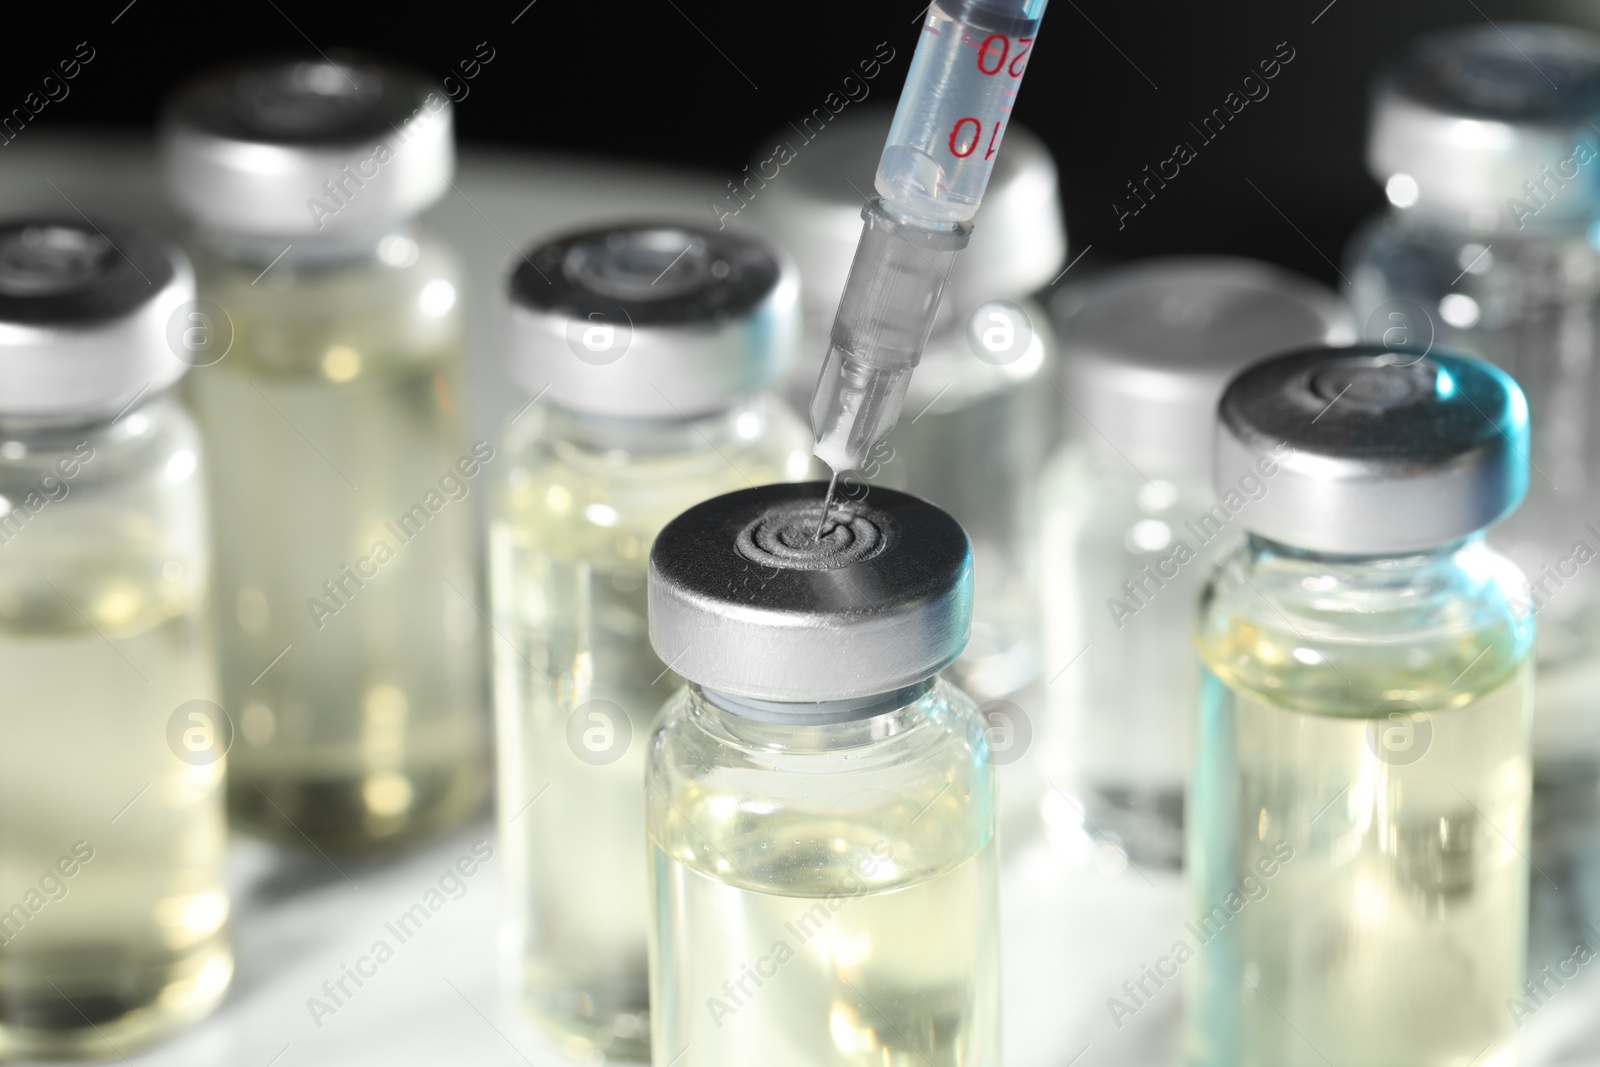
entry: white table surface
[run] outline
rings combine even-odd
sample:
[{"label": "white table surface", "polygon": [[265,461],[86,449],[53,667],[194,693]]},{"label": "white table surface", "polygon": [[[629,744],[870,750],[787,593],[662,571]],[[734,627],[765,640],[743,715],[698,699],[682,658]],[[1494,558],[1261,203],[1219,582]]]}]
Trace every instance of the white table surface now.
[{"label": "white table surface", "polygon": [[[380,863],[332,862],[241,839],[230,855],[237,974],[225,1003],[212,1017],[164,1043],[125,1059],[138,1067],[406,1067],[441,1064],[554,1066],[569,1063],[524,1022],[511,998],[497,938],[502,892],[498,859],[486,862],[460,899],[449,902],[333,1014],[315,1020],[307,1002],[381,938],[393,941],[383,925],[405,911],[477,840],[495,841],[488,818],[403,857]],[[1176,1062],[1181,1005],[1178,983],[1170,983],[1133,1017],[1115,1025],[1105,1003],[1178,938],[1183,907],[1181,881],[1171,873],[1130,868],[1113,851],[1066,830],[1052,843],[1041,835],[1003,842],[1002,931],[1005,1067],[1155,1067]],[[717,176],[553,157],[465,151],[453,191],[429,215],[430,222],[454,241],[467,261],[471,435],[490,438],[504,417],[524,402],[497,355],[500,321],[495,302],[507,264],[532,237],[591,220],[660,216],[708,222],[705,204],[723,185]],[[174,231],[176,223],[157,191],[151,145],[125,136],[61,138],[30,130],[0,154],[0,212],[104,213]],[[1543,1067],[1600,1064],[1600,978],[1587,973],[1561,991],[1526,1028],[1528,1062]]]}]

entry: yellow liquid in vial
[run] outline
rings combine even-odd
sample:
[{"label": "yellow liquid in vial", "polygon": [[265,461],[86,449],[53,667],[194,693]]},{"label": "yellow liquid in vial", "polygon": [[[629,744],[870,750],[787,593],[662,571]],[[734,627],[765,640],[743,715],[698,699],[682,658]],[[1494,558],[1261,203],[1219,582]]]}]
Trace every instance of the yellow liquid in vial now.
[{"label": "yellow liquid in vial", "polygon": [[[180,760],[168,746],[168,718],[187,701],[216,699],[209,628],[198,588],[132,567],[68,570],[47,560],[55,590],[32,575],[12,573],[0,585],[0,729],[6,741],[0,748],[0,1056],[90,1056],[110,1059],[201,1016],[221,999],[232,973],[223,872],[225,829],[222,789],[225,760],[195,766]],[[27,539],[59,537],[58,530],[28,529]]]},{"label": "yellow liquid in vial", "polygon": [[[657,1063],[702,1067],[760,1063],[766,1067],[995,1067],[998,1044],[997,861],[995,838],[953,866],[930,874],[900,871],[892,858],[909,854],[913,846],[873,839],[862,825],[804,822],[764,827],[759,841],[738,832],[737,820],[719,816],[715,797],[707,803],[681,813],[680,831],[712,845],[720,870],[702,871],[682,863],[672,842],[652,842],[652,895],[674,901],[656,935],[657,973],[668,977],[657,990]],[[739,873],[761,872],[757,882]]]},{"label": "yellow liquid in vial", "polygon": [[452,260],[427,244],[396,235],[379,243],[379,261],[296,272],[288,259],[252,282],[256,269],[201,260],[204,294],[227,310],[235,332],[232,350],[216,365],[196,368],[187,378],[211,456],[224,704],[238,727],[227,789],[234,824],[295,845],[348,850],[384,847],[452,825],[477,811],[487,786],[486,696],[482,679],[471,495],[484,491],[493,450],[458,441],[457,345]]},{"label": "yellow liquid in vial", "polygon": [[[1329,1063],[1384,1067],[1506,1067],[1516,1059],[1511,998],[1521,997],[1526,935],[1531,669],[1495,639],[1463,640],[1443,651],[1425,637],[1387,654],[1415,657],[1416,671],[1342,658],[1340,671],[1351,678],[1346,699],[1326,668],[1303,668],[1291,653],[1299,639],[1242,625],[1202,653],[1207,664],[1190,823],[1191,919],[1184,938],[1194,951],[1189,1063],[1209,1067],[1325,1067]],[[1384,700],[1383,680],[1400,680],[1405,703]]]},{"label": "yellow liquid in vial", "polygon": [[[790,412],[774,407],[745,415],[770,421],[759,437],[744,437],[757,424],[739,415],[727,440],[705,427],[716,448],[691,427],[679,427],[677,447],[657,454],[603,453],[553,442],[504,445],[505,476],[490,531],[501,831],[513,936],[521,954],[524,997],[535,1018],[575,1057],[601,1050],[621,1058],[649,1059],[644,757],[655,714],[682,681],[653,653],[645,613],[649,547],[662,526],[696,502],[749,486],[805,478],[810,472],[809,436]],[[536,408],[516,430],[527,443],[545,414]],[[581,707],[581,726],[568,725]],[[531,447],[544,454],[520,458]]]}]

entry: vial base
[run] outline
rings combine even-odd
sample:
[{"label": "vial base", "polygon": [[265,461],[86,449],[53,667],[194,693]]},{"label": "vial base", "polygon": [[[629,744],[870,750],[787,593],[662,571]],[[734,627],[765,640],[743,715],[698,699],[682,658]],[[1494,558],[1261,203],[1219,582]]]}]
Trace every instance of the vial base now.
[{"label": "vial base", "polygon": [[1108,840],[1126,854],[1131,863],[1139,866],[1177,870],[1183,866],[1184,834],[1184,793],[1181,782],[1167,788],[1086,784],[1076,798],[1083,811],[1084,831],[1094,837]]},{"label": "vial base", "polygon": [[[1332,1062],[1388,1067],[1513,1062],[1517,1023],[1507,1006],[1523,996],[1528,869],[1529,764],[1526,737],[1531,672],[1525,667],[1458,705],[1411,720],[1409,733],[1381,711],[1365,716],[1297,710],[1230,687],[1211,674],[1203,682],[1201,733],[1190,803],[1191,916],[1183,936],[1193,956],[1187,1060],[1194,1067],[1304,1067]],[[1290,671],[1287,699],[1306,700]]]},{"label": "vial base", "polygon": [[438,833],[468,820],[483,807],[487,768],[470,762],[436,769],[414,767],[368,775],[353,774],[321,778],[287,772],[280,775],[258,772],[241,781],[229,780],[227,792],[230,824],[235,828],[284,845],[303,849],[311,846],[348,853],[388,849]]},{"label": "vial base", "polygon": [[1594,946],[1600,936],[1595,917],[1600,906],[1600,777],[1591,761],[1581,760],[1557,767],[1546,764],[1535,768],[1530,860],[1534,868],[1552,881],[1535,872],[1530,881],[1529,973],[1534,975],[1547,966],[1555,974],[1579,944]]},{"label": "vial base", "polygon": [[223,998],[233,974],[233,959],[225,932],[217,934],[177,955],[150,945],[144,953],[131,952],[128,944],[117,942],[64,944],[57,952],[41,951],[14,962],[0,958],[0,1010],[6,1021],[0,1025],[0,1059],[112,1059],[152,1043],[208,1015]]},{"label": "vial base", "polygon": [[[715,878],[674,860],[659,842],[651,845],[651,893],[674,901],[655,937],[655,973],[671,977],[657,992],[655,1011],[658,1056],[676,1067],[723,1067],[735,1063],[760,1063],[774,1067],[838,1067],[873,1064],[925,1064],[940,1067],[998,1062],[997,853],[994,838],[960,864],[922,881],[876,890],[843,860],[847,855],[873,855],[870,842],[856,842],[820,858],[812,844],[848,836],[850,826],[799,824],[765,834],[757,847],[729,852],[731,872],[761,870],[771,879],[812,882],[806,895],[758,891]],[[890,844],[888,855],[910,852]]]},{"label": "vial base", "polygon": [[530,964],[523,976],[524,1006],[533,1020],[568,1058],[580,1061],[595,1060],[650,1063],[651,1053],[647,988],[639,983],[642,977],[637,968],[629,968],[606,979],[589,967],[581,974],[554,972]]}]

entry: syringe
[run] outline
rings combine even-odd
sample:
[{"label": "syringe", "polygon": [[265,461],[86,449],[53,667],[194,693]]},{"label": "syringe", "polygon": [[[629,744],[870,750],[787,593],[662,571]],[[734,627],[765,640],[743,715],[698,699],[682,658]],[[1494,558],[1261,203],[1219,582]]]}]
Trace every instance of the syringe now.
[{"label": "syringe", "polygon": [[966,246],[1047,0],[935,0],[928,11],[874,181],[877,193],[862,210],[864,225],[831,333],[830,346],[810,407],[816,454],[837,473],[859,467],[873,446],[897,424],[911,375],[923,352],[955,254]]}]

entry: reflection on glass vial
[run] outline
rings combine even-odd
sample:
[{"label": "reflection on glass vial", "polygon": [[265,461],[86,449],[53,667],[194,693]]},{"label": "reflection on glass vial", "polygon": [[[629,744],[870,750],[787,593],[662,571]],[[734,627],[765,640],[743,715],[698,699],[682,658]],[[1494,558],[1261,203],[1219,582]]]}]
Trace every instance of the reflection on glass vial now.
[{"label": "reflection on glass vial", "polygon": [[[450,158],[448,107],[433,109],[427,83],[404,72],[355,64],[286,63],[202,79],[178,95],[169,113],[166,148],[169,186],[179,207],[196,220],[201,291],[232,334],[225,355],[191,374],[189,388],[212,454],[223,687],[240,729],[227,789],[234,824],[290,844],[345,850],[386,848],[453,824],[479,809],[486,785],[487,739],[471,496],[496,458],[491,445],[460,442],[458,268],[449,251],[414,229],[408,220],[445,188]],[[326,174],[333,143],[385,143],[385,163]],[[287,138],[287,170],[257,174],[248,146]],[[206,154],[218,140],[237,151]],[[238,90],[237,77],[252,77],[250,93]]]},{"label": "reflection on glass vial", "polygon": [[690,683],[668,704],[650,742],[646,778],[652,912],[651,975],[653,1035],[658,1060],[692,1067],[757,1062],[783,1067],[869,1063],[990,1064],[999,1062],[998,890],[994,779],[980,715],[968,697],[934,673],[958,654],[970,601],[970,552],[957,524],[922,501],[885,488],[824,520],[821,483],[734,493],[691,509],[662,531],[650,561],[650,622],[653,644]]},{"label": "reflection on glass vial", "polygon": [[229,721],[218,706],[208,605],[210,566],[200,440],[190,419],[165,391],[186,368],[167,349],[163,327],[194,295],[190,267],[155,238],[104,223],[97,228],[74,221],[0,224],[0,314],[7,379],[0,406],[0,667],[6,679],[0,705],[0,1020],[0,1054],[7,1058],[116,1056],[198,1018],[220,1001],[233,973],[224,872],[223,784]]},{"label": "reflection on glass vial", "polygon": [[526,1006],[569,1054],[649,1058],[646,851],[642,820],[645,741],[659,706],[681,683],[650,647],[646,624],[646,567],[654,536],[674,515],[709,497],[741,487],[805,477],[811,469],[810,438],[796,416],[760,389],[780,372],[792,344],[796,282],[761,245],[708,232],[648,227],[577,235],[533,249],[513,280],[512,370],[539,401],[513,421],[500,444],[490,534],[501,829],[514,945]]},{"label": "reflection on glass vial", "polygon": [[[1308,1067],[1333,1061],[1379,1065],[1513,1063],[1516,1021],[1509,1004],[1522,994],[1527,921],[1532,621],[1512,603],[1522,575],[1486,543],[1482,529],[1514,508],[1526,484],[1526,416],[1511,380],[1474,360],[1437,353],[1407,368],[1377,347],[1281,357],[1242,374],[1221,403],[1218,487],[1280,443],[1288,446],[1270,499],[1247,514],[1251,538],[1216,567],[1202,595],[1198,642],[1204,668],[1189,815],[1191,913],[1183,937],[1195,959],[1190,974],[1187,1062],[1208,1067]],[[1368,469],[1367,479],[1325,477]],[[1403,503],[1426,498],[1427,512]]]},{"label": "reflection on glass vial", "polygon": [[1183,853],[1183,788],[1190,757],[1189,710],[1194,704],[1193,605],[1210,566],[1239,539],[1240,516],[1272,491],[1272,475],[1258,471],[1219,494],[1210,487],[1211,440],[1217,402],[1229,376],[1261,357],[1310,344],[1350,342],[1355,334],[1346,309],[1322,286],[1265,264],[1219,256],[1146,261],[1064,290],[1057,303],[1067,435],[1040,478],[1042,604],[1049,718],[1041,727],[1040,767],[1072,800],[1046,793],[1045,830],[1051,841],[1070,855],[1109,838],[1138,864],[1178,866]]}]

